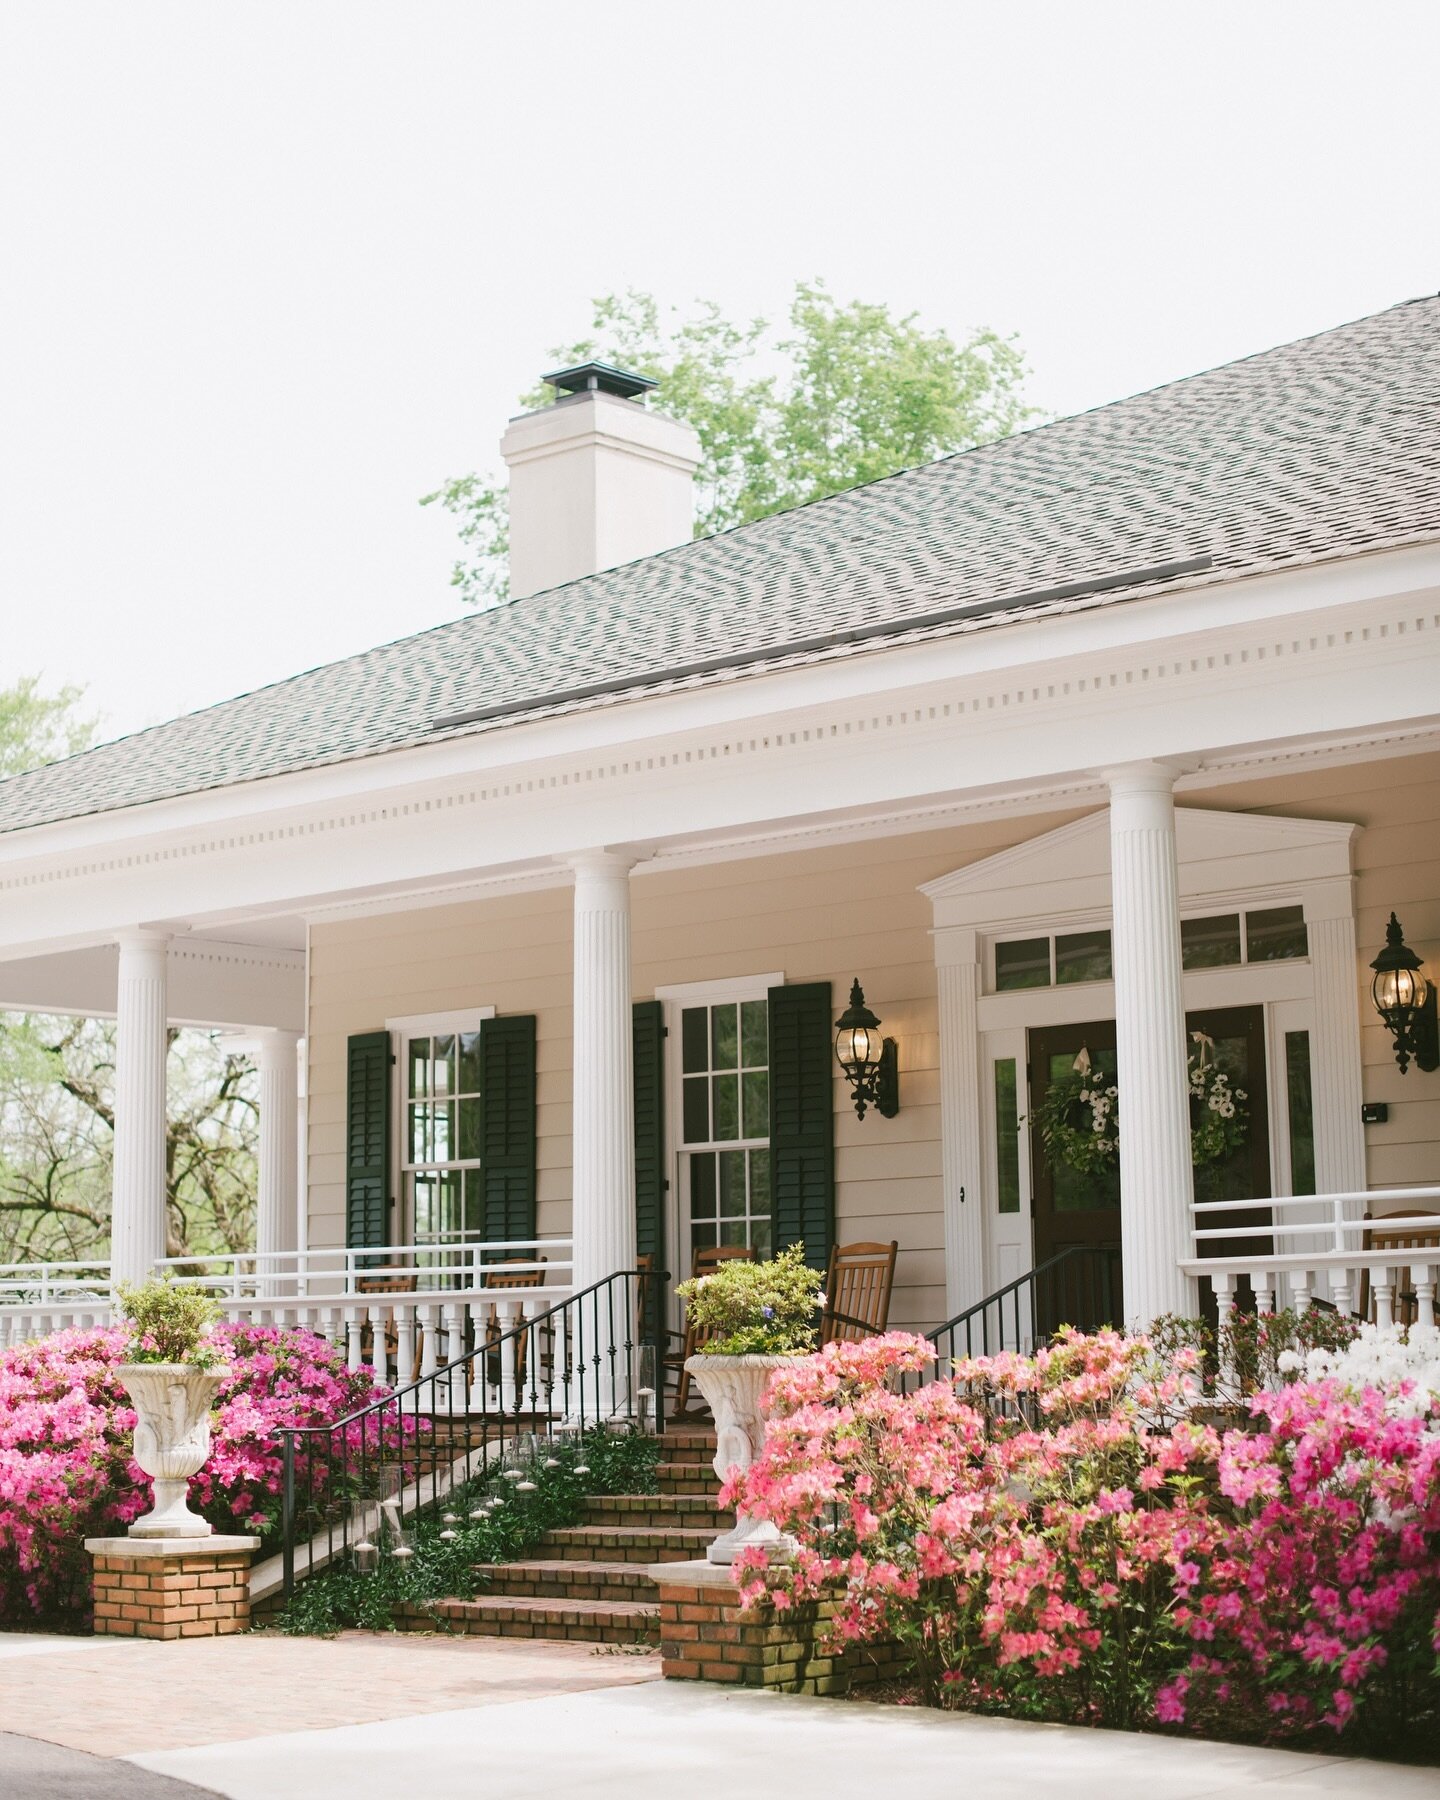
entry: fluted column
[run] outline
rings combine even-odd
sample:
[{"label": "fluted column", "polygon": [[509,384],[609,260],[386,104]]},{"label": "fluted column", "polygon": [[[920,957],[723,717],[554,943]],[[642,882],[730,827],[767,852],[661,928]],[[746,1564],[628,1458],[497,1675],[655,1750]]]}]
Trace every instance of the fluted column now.
[{"label": "fluted column", "polygon": [[937,931],[935,947],[939,1013],[943,1207],[947,1313],[952,1316],[983,1298],[986,1291],[978,1018],[980,976],[974,932],[952,929]]},{"label": "fluted column", "polygon": [[116,1281],[143,1282],[166,1249],[166,1182],[167,940],[161,935],[137,931],[124,934],[119,941],[111,1247],[112,1275]]},{"label": "fluted column", "polygon": [[1359,966],[1349,881],[1324,888],[1306,900],[1305,914],[1313,987],[1314,1027],[1311,1048],[1311,1071],[1316,1187],[1320,1193],[1356,1192],[1366,1187],[1365,1148],[1361,1118],[1362,1092],[1359,1007]]},{"label": "fluted column", "polygon": [[573,1170],[574,1287],[582,1289],[616,1271],[634,1269],[636,1253],[629,871],[635,859],[624,853],[599,851],[574,859]]},{"label": "fluted column", "polygon": [[295,1292],[291,1283],[277,1279],[278,1273],[289,1271],[289,1261],[265,1263],[266,1254],[293,1252],[297,1246],[298,1033],[275,1029],[258,1033],[258,1064],[260,1081],[258,1183],[256,1242],[264,1291],[273,1294]]},{"label": "fluted column", "polygon": [[1176,771],[1160,764],[1139,764],[1109,771],[1114,974],[1120,1117],[1121,1230],[1126,1321],[1145,1325],[1162,1313],[1194,1314],[1194,1284],[1177,1266],[1193,1254],[1193,1185],[1173,792]]}]

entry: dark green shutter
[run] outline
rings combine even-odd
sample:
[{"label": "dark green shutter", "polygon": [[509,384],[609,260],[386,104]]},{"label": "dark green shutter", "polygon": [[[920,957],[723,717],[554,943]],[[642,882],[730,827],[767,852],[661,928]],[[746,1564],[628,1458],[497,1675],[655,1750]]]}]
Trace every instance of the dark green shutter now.
[{"label": "dark green shutter", "polygon": [[[636,1247],[638,1255],[652,1257],[655,1271],[665,1270],[665,1212],[666,1182],[664,1164],[664,1041],[663,1004],[657,1000],[635,1002],[632,1015],[634,1078],[634,1132],[636,1203]],[[652,1299],[658,1292],[658,1284],[651,1283],[649,1289]],[[645,1323],[652,1333],[656,1325],[653,1317]]]},{"label": "dark green shutter", "polygon": [[391,1051],[388,1031],[377,1031],[350,1036],[347,1045],[346,1210],[346,1243],[352,1247],[380,1246],[389,1242],[391,1183]]},{"label": "dark green shutter", "polygon": [[481,1228],[487,1240],[532,1240],[536,1230],[536,1022],[533,1015],[495,1017],[482,1022],[480,1037],[481,1085]]},{"label": "dark green shutter", "polygon": [[834,1072],[831,986],[828,982],[780,986],[769,990],[770,1137],[775,1249],[803,1240],[807,1264],[825,1269],[834,1237]]}]

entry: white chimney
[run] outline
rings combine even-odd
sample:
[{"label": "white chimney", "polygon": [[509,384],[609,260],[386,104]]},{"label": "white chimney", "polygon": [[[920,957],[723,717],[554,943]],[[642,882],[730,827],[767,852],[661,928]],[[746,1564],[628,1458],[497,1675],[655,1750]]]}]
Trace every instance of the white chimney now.
[{"label": "white chimney", "polygon": [[594,362],[543,377],[559,394],[554,404],[512,420],[499,446],[509,470],[509,568],[511,597],[520,598],[690,541],[693,523],[693,475],[701,456],[699,439],[690,427],[646,409],[641,398],[656,382]]}]

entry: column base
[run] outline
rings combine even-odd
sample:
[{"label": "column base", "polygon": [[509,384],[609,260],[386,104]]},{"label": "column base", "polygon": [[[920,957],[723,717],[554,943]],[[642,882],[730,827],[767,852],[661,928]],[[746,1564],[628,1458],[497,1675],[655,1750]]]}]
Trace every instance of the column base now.
[{"label": "column base", "polygon": [[94,1562],[94,1629],[96,1634],[165,1639],[230,1635],[250,1628],[249,1574],[252,1557],[261,1540],[252,1535],[213,1535],[207,1538],[89,1538],[84,1543]]}]

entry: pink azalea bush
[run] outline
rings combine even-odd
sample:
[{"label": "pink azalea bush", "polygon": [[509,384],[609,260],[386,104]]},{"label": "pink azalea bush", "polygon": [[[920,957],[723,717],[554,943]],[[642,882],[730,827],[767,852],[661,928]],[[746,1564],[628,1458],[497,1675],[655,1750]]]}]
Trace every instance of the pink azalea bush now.
[{"label": "pink azalea bush", "polygon": [[[135,1413],[114,1371],[125,1358],[128,1334],[122,1328],[72,1329],[0,1353],[0,1621],[65,1617],[89,1608],[89,1561],[83,1550],[84,1537],[122,1532],[150,1503],[150,1483],[130,1456]],[[213,1452],[207,1467],[190,1482],[190,1503],[218,1529],[272,1533],[279,1519],[281,1465],[277,1426],[328,1423],[364,1405],[377,1394],[367,1370],[352,1374],[331,1344],[306,1331],[236,1324],[217,1326],[212,1337],[225,1365],[213,1423]]]},{"label": "pink azalea bush", "polygon": [[1068,1332],[1030,1358],[1006,1354],[959,1363],[951,1376],[900,1394],[896,1378],[934,1362],[932,1346],[903,1334],[829,1347],[777,1374],[769,1391],[770,1434],[762,1458],[726,1484],[725,1499],[791,1533],[800,1549],[788,1564],[751,1551],[736,1568],[745,1605],[768,1600],[781,1610],[834,1596],[833,1646],[898,1641],[909,1648],[925,1699],[1030,1717],[1136,1728],[1157,1725],[1279,1737],[1326,1724],[1343,1730],[1367,1704],[1375,1717],[1432,1704],[1440,1588],[1440,1400],[1310,1381],[1256,1396],[1249,1425],[1223,1433],[1191,1416],[1202,1374],[1194,1350],[1159,1356],[1146,1338]]}]

